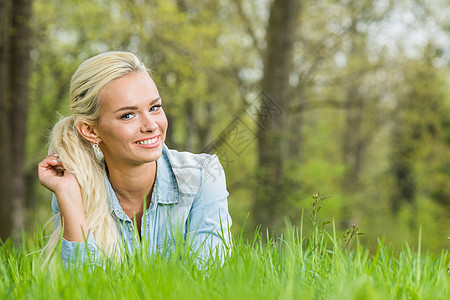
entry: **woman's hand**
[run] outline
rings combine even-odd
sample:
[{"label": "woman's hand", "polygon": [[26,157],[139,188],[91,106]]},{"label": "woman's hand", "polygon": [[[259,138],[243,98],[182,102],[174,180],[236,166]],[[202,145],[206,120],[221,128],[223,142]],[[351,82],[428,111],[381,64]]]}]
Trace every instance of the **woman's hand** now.
[{"label": "woman's hand", "polygon": [[64,225],[64,231],[63,236],[67,241],[84,242],[88,236],[89,228],[88,228],[82,202],[81,190],[77,180],[71,173],[64,168],[62,163],[59,159],[57,154],[50,154],[38,164],[38,170],[40,183],[45,187],[53,192],[56,196],[60,212],[61,220]]},{"label": "woman's hand", "polygon": [[79,189],[78,183],[75,177],[71,173],[64,169],[63,165],[59,158],[57,154],[50,154],[43,160],[38,164],[38,171],[40,183],[45,187],[54,193],[59,194],[70,189],[74,190]]}]

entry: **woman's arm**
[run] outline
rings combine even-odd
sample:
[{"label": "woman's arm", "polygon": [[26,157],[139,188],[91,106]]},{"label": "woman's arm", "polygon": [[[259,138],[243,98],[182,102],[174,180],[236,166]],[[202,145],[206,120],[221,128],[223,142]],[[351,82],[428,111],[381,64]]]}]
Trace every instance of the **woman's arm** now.
[{"label": "woman's arm", "polygon": [[39,179],[41,184],[56,195],[62,223],[64,230],[63,236],[66,240],[76,242],[84,242],[88,235],[89,230],[87,225],[86,218],[84,213],[80,187],[76,179],[71,173],[64,169],[61,162],[56,154],[51,154],[38,164]]},{"label": "woman's arm", "polygon": [[228,205],[227,198],[229,194],[226,187],[225,173],[216,155],[206,160],[202,172],[202,179],[200,188],[191,208],[188,221],[188,231],[189,241],[200,260],[206,260],[210,257],[218,256],[223,260],[231,244],[231,236],[230,231],[231,223],[231,218],[228,212]]},{"label": "woman's arm", "polygon": [[69,189],[58,192],[55,193],[59,209],[60,209],[60,216],[62,224],[64,229],[63,236],[67,241],[80,242],[84,242],[87,237],[89,233],[89,229],[86,220],[81,199],[81,193],[79,189]]},{"label": "woman's arm", "polygon": [[[98,256],[98,248],[95,240],[93,234],[89,231],[87,238],[81,242],[71,241],[63,237],[61,243],[61,253],[62,261],[64,266],[72,265],[76,265],[80,263],[95,263]],[[55,228],[58,226],[61,220],[60,216],[60,212],[58,204],[56,195],[53,194],[51,206],[52,206],[53,215],[54,215]]]},{"label": "woman's arm", "polygon": [[64,265],[81,263],[86,262],[94,262],[98,255],[98,249],[94,238],[92,234],[89,230],[84,212],[80,187],[75,177],[71,173],[64,169],[57,155],[51,154],[39,163],[38,170],[40,183],[45,187],[54,193],[52,199],[52,208],[54,216],[59,216],[55,221],[55,229],[61,221],[63,236],[61,246],[61,252],[62,260]]}]

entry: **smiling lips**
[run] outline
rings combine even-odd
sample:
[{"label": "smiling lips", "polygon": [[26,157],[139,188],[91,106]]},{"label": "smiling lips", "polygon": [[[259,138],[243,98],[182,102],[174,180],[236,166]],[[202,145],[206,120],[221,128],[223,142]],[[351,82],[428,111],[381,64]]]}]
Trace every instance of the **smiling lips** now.
[{"label": "smiling lips", "polygon": [[159,145],[159,136],[157,136],[155,137],[143,140],[142,140],[135,142],[139,145],[140,145],[151,148]]}]

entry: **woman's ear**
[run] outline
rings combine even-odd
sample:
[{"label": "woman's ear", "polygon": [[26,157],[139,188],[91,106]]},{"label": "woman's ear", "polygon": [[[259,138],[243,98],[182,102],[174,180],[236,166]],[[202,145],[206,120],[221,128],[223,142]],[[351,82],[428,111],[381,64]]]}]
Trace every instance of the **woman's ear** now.
[{"label": "woman's ear", "polygon": [[93,143],[97,143],[97,144],[101,142],[101,140],[98,135],[98,134],[93,125],[87,123],[83,121],[79,121],[77,124],[77,129],[80,134],[87,140]]}]

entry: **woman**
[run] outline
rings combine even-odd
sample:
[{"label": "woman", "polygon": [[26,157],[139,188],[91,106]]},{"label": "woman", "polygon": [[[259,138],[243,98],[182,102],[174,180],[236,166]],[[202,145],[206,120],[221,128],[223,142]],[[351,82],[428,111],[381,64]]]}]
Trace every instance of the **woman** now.
[{"label": "woman", "polygon": [[153,254],[174,238],[176,229],[181,230],[184,238],[188,239],[198,258],[205,259],[218,251],[221,256],[229,240],[229,228],[231,221],[228,212],[226,183],[223,170],[216,156],[204,154],[198,155],[170,150],[164,144],[168,124],[162,105],[162,100],[155,85],[142,62],[133,54],[126,52],[109,52],[92,57],[81,64],[73,76],[71,82],[70,95],[72,115],[61,120],[54,127],[50,140],[49,155],[38,164],[40,183],[53,192],[52,208],[54,212],[56,228],[45,249],[47,262],[50,258],[62,235],[61,252],[64,264],[73,263],[76,257],[83,261],[99,258],[102,254],[114,258],[121,258],[124,252],[132,251],[137,238],[145,238]]}]

